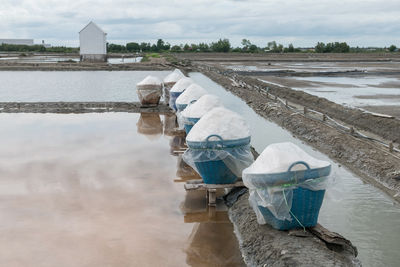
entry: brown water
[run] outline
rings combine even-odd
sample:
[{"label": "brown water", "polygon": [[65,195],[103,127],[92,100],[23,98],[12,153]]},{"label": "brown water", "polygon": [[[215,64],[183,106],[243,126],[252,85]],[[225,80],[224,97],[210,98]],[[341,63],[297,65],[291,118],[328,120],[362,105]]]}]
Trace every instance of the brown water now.
[{"label": "brown water", "polygon": [[58,115],[38,114],[0,114],[0,266],[205,266],[239,266],[243,264],[232,226],[227,217],[225,207],[220,205],[215,209],[210,209],[205,205],[204,192],[186,194],[181,181],[192,175],[174,151],[182,145],[181,137],[163,135],[170,132],[174,118],[156,115],[111,113],[107,114]]}]

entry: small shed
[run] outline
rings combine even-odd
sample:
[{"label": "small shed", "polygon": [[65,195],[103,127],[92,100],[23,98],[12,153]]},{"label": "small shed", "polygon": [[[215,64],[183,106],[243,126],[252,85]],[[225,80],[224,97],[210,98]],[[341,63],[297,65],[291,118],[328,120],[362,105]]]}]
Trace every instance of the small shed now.
[{"label": "small shed", "polygon": [[107,62],[106,34],[98,25],[93,22],[91,22],[83,28],[79,33],[80,45],[80,57],[81,61],[102,62]]}]

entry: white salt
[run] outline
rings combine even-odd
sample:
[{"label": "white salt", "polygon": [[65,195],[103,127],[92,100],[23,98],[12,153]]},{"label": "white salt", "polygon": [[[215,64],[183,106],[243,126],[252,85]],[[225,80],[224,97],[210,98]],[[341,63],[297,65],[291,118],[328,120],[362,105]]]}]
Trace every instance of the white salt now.
[{"label": "white salt", "polygon": [[139,86],[148,85],[161,85],[162,83],[160,79],[156,77],[150,75],[148,76],[140,82],[136,84]]},{"label": "white salt", "polygon": [[204,88],[197,84],[191,84],[176,100],[176,104],[184,105],[185,104],[189,104],[191,101],[196,100],[197,100],[202,96],[206,94],[207,94],[207,92]]},{"label": "white salt", "polygon": [[192,83],[193,85],[193,80],[187,77],[183,77],[171,88],[170,92],[175,92],[177,93],[182,92],[188,88]]},{"label": "white salt", "polygon": [[[195,142],[201,141],[205,141],[208,136],[213,135],[217,135],[221,136],[225,140],[234,140],[249,137],[250,133],[249,127],[245,119],[238,114],[223,107],[217,107],[206,113],[193,127],[185,140]],[[219,139],[213,137],[208,140],[213,141],[219,140]]]},{"label": "white salt", "polygon": [[174,71],[165,77],[163,81],[165,82],[163,83],[173,83],[178,81],[182,78],[186,76],[178,69],[175,69]]},{"label": "white salt", "polygon": [[191,104],[182,112],[182,116],[189,118],[200,118],[206,113],[214,108],[223,106],[220,100],[217,96],[208,94],[206,94],[199,98],[195,103]]},{"label": "white salt", "polygon": [[[292,163],[299,161],[303,161],[307,163],[310,168],[320,168],[330,166],[330,162],[319,160],[311,156],[294,144],[289,142],[284,143],[278,143],[269,145],[259,156],[255,162],[249,167],[242,172],[245,173],[265,173],[263,174],[286,172]],[[303,165],[299,164],[294,166],[291,170],[303,170],[307,168]]]}]

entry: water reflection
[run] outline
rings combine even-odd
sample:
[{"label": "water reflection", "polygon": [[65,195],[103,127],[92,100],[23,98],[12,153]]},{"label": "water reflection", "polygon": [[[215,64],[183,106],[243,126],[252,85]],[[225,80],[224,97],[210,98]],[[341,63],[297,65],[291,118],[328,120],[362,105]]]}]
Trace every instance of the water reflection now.
[{"label": "water reflection", "polygon": [[181,154],[177,156],[177,170],[176,174],[179,179],[175,179],[175,182],[185,182],[189,180],[197,179],[201,179],[201,178],[193,168],[191,167],[183,160],[182,155],[183,154]]},{"label": "water reflection", "polygon": [[164,117],[164,134],[168,136],[174,136],[175,132],[175,128],[176,129],[178,125],[177,124],[177,118],[175,114],[165,114]]},{"label": "water reflection", "polygon": [[[205,191],[188,191],[186,195],[185,200],[181,205],[181,209],[184,215],[184,219],[185,223],[195,223],[192,232],[187,241],[185,251],[187,255],[186,260],[187,264],[193,266],[245,266],[240,252],[239,247],[234,231],[233,226],[230,221],[227,213],[227,209],[222,200],[219,200],[216,207],[208,207],[205,197]],[[221,195],[224,193],[221,189],[218,193]]]},{"label": "water reflection", "polygon": [[163,125],[161,121],[160,116],[158,113],[141,113],[139,119],[137,123],[137,132],[146,136],[149,140],[153,140],[157,139],[162,135],[163,131]]}]

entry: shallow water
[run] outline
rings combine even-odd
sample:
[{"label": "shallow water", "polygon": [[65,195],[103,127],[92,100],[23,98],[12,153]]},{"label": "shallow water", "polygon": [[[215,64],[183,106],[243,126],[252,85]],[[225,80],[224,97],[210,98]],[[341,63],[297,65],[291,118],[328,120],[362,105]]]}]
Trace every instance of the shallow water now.
[{"label": "shallow water", "polygon": [[0,71],[0,102],[21,102],[82,101],[127,101],[129,102],[138,101],[136,90],[136,84],[150,74],[163,79],[169,72],[165,71],[119,71],[115,72],[107,71],[52,71],[48,72],[40,71]]},{"label": "shallow water", "polygon": [[364,184],[358,177],[331,160],[325,155],[313,149],[292,136],[289,132],[257,115],[245,102],[228,92],[222,87],[200,73],[191,73],[190,77],[205,88],[210,93],[219,96],[226,107],[244,116],[250,125],[252,136],[252,145],[261,153],[266,146],[273,143],[290,141],[296,144],[315,157],[332,162],[332,183],[326,194],[320,213],[319,222],[330,230],[342,234],[356,245],[359,251],[359,258],[365,266],[397,266],[400,261],[400,256],[398,249],[400,241],[400,205],[396,204],[383,192],[368,184]]},{"label": "shallow water", "polygon": [[[398,78],[380,77],[297,77],[292,79],[314,82],[313,87],[294,87],[292,89],[304,91],[317,96],[325,98],[339,104],[342,104],[354,107],[381,105],[396,105],[399,103],[400,95],[400,81]],[[358,98],[357,96],[365,97],[366,96],[370,98]]]},{"label": "shallow water", "polygon": [[239,266],[243,264],[231,223],[227,219],[226,210],[212,211],[205,206],[204,194],[198,198],[192,198],[186,194],[182,183],[173,182],[179,169],[178,158],[171,153],[172,136],[163,135],[172,126],[159,114],[137,114],[109,113],[101,114],[61,115],[57,114],[0,114],[0,199],[0,266],[214,266]]}]

